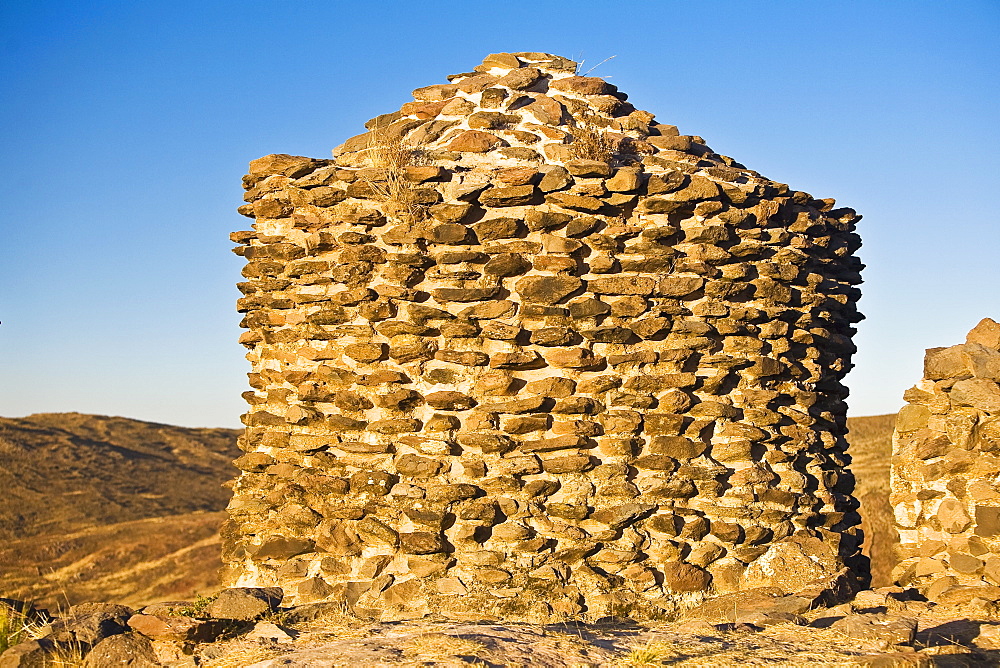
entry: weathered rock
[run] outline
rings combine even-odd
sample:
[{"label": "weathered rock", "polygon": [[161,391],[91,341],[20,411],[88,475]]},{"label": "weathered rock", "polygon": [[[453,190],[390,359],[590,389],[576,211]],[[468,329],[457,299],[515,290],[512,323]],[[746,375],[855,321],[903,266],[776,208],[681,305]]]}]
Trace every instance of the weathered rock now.
[{"label": "weathered rock", "polygon": [[558,275],[556,276],[531,276],[521,279],[517,282],[516,289],[524,300],[547,304],[556,304],[577,290],[582,286],[582,281],[576,277]]},{"label": "weathered rock", "polygon": [[45,668],[58,660],[58,649],[56,645],[45,638],[36,640],[30,640],[13,645],[6,649],[0,656],[0,668]]},{"label": "weathered rock", "polygon": [[883,614],[860,614],[858,615],[849,615],[835,622],[831,627],[852,639],[874,644],[878,649],[885,650],[895,646],[912,644],[915,638],[917,629],[917,619],[890,616]]},{"label": "weathered rock", "polygon": [[57,619],[51,623],[47,638],[57,643],[64,644],[77,643],[91,647],[105,638],[128,631],[128,621],[135,612],[126,606],[104,603],[83,603],[71,607],[66,616]]},{"label": "weathered rock", "polygon": [[748,567],[743,579],[745,587],[773,587],[781,589],[787,595],[804,589],[817,580],[825,580],[835,575],[841,567],[837,554],[829,545],[815,538],[797,536],[784,539],[774,544],[759,558]]},{"label": "weathered rock", "polygon": [[213,642],[231,628],[231,624],[220,620],[200,619],[179,615],[156,615],[141,614],[130,617],[128,624],[133,630],[142,635],[153,640],[159,640],[181,642]]},{"label": "weathered rock", "polygon": [[113,666],[126,666],[132,668],[156,668],[162,665],[157,659],[151,643],[143,635],[133,634],[122,634],[106,638],[95,645],[85,658],[82,665],[85,668],[107,668]]},{"label": "weathered rock", "polygon": [[484,153],[497,146],[501,140],[496,136],[492,134],[478,130],[467,130],[454,139],[448,146],[448,150],[459,152]]},{"label": "weathered rock", "polygon": [[671,590],[677,592],[693,592],[706,590],[711,581],[711,575],[703,570],[692,565],[679,562],[674,562],[663,565],[662,569],[665,585]]},{"label": "weathered rock", "polygon": [[245,620],[254,620],[276,610],[281,603],[284,594],[280,587],[237,587],[222,590],[209,607],[209,614],[218,619]]}]

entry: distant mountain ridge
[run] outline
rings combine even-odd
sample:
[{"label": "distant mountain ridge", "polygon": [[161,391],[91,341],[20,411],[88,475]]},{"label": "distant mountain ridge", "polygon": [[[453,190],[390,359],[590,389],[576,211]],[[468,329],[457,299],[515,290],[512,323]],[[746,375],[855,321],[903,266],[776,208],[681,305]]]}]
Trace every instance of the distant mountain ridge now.
[{"label": "distant mountain ridge", "polygon": [[33,600],[52,608],[85,601],[115,601],[135,605],[157,600],[184,599],[218,589],[217,572],[221,565],[218,531],[230,493],[222,484],[236,476],[232,460],[240,454],[235,442],[240,430],[187,428],[118,417],[67,413],[33,415],[23,418],[0,418],[0,486],[5,500],[0,505],[0,595]]},{"label": "distant mountain ridge", "polygon": [[0,418],[0,486],[7,501],[0,505],[0,539],[26,538],[35,535],[77,531],[85,527],[199,511],[218,511],[224,509],[231,492],[220,485],[237,473],[231,462],[239,453],[235,440],[240,431],[228,429],[194,429],[116,417],[68,413],[32,415],[24,418]]}]

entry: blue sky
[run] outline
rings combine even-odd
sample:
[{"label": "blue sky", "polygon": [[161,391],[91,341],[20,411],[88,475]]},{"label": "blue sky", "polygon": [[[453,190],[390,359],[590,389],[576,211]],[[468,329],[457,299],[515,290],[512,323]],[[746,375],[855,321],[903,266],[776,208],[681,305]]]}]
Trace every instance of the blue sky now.
[{"label": "blue sky", "polygon": [[994,0],[841,2],[690,0],[618,4],[607,2],[295,2],[16,2],[0,0],[0,166],[4,193],[0,229],[0,415],[71,411],[111,414],[192,426],[237,426],[247,377],[234,306],[241,259],[229,252],[228,233],[249,223],[236,213],[247,161],[276,152],[322,157],[374,115],[398,109],[412,90],[474,67],[491,51],[546,51],[585,61],[585,70],[614,55],[593,71],[626,91],[633,103],[777,181],[861,211],[862,259],[867,264],[855,369],[848,378],[853,416],[892,412],[902,405],[901,393],[920,377],[923,348],[958,343],[982,316],[1000,317],[997,263],[1000,222],[995,198],[1000,192],[1000,4]]}]

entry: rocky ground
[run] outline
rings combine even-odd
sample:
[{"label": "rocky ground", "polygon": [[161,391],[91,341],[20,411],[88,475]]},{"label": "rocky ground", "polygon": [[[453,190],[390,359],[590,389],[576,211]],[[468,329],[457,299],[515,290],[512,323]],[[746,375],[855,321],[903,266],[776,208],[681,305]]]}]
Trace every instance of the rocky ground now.
[{"label": "rocky ground", "polygon": [[[314,604],[286,610],[274,603],[240,618],[232,612],[204,606],[208,599],[164,605],[150,603],[217,593],[218,529],[228,492],[220,485],[233,475],[235,430],[193,430],[115,418],[69,414],[0,420],[0,476],[13,501],[0,510],[0,595],[39,602],[59,618],[53,625],[35,616],[33,634],[43,636],[0,656],[0,667],[40,665],[241,667],[535,665],[539,666],[918,665],[967,666],[1000,665],[1000,616],[995,613],[1000,591],[954,591],[933,603],[896,589],[862,593],[845,605],[823,607],[807,597],[777,597],[763,591],[718,599],[676,619],[641,625],[627,620],[594,620],[587,624],[503,624],[487,619],[380,622],[358,618],[336,604]],[[851,419],[851,450],[872,561],[877,586],[883,585],[891,564],[887,484],[892,415]],[[125,605],[89,604],[85,601],[110,601]]]},{"label": "rocky ground", "polygon": [[317,603],[289,609],[280,608],[280,590],[254,589],[224,590],[216,600],[152,605],[137,611],[114,604],[84,604],[49,622],[42,611],[30,610],[40,625],[34,636],[0,654],[0,668],[58,665],[158,667],[261,668],[331,668],[335,666],[498,666],[585,667],[802,665],[837,666],[1000,666],[1000,620],[993,597],[1000,598],[1000,591],[957,591],[935,603],[897,587],[861,592],[849,602],[826,608],[804,595],[779,596],[774,590],[754,590],[712,599],[675,620],[644,624],[621,619],[603,619],[588,623],[516,624],[490,620],[448,621],[431,619],[383,623],[357,618],[335,603]]}]

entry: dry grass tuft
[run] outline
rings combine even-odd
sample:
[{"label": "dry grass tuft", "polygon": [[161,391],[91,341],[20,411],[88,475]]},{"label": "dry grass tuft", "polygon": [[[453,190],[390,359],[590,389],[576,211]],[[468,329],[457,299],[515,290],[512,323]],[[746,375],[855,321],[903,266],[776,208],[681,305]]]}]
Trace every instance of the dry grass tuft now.
[{"label": "dry grass tuft", "polygon": [[438,632],[430,632],[416,636],[410,640],[404,650],[405,655],[424,660],[441,660],[450,658],[475,657],[480,653],[488,649],[484,644],[471,640]]},{"label": "dry grass tuft", "polygon": [[241,668],[262,661],[275,658],[288,650],[281,648],[248,641],[235,641],[223,654],[200,665],[206,668]]},{"label": "dry grass tuft", "polygon": [[672,662],[683,656],[671,643],[651,641],[642,646],[634,648],[625,656],[620,659],[617,665],[621,668],[646,668],[650,666],[664,666],[668,661]]},{"label": "dry grass tuft", "polygon": [[12,646],[30,639],[37,626],[32,621],[26,614],[27,610],[19,610],[0,604],[0,654]]},{"label": "dry grass tuft", "polygon": [[427,209],[415,201],[415,184],[407,179],[405,173],[406,167],[426,164],[426,159],[420,151],[404,144],[400,137],[391,136],[383,129],[377,128],[370,131],[368,147],[364,149],[374,168],[381,171],[379,177],[371,180],[368,184],[375,198],[387,204],[385,214],[404,223],[414,223],[424,219]]},{"label": "dry grass tuft", "polygon": [[44,668],[79,668],[84,665],[84,658],[86,653],[81,643],[77,641],[69,643],[59,643],[43,661]]},{"label": "dry grass tuft", "polygon": [[571,127],[572,141],[569,145],[570,150],[574,158],[610,162],[614,159],[617,149],[617,144],[606,133],[603,129],[595,125],[588,117],[584,116],[579,121],[574,120]]}]

